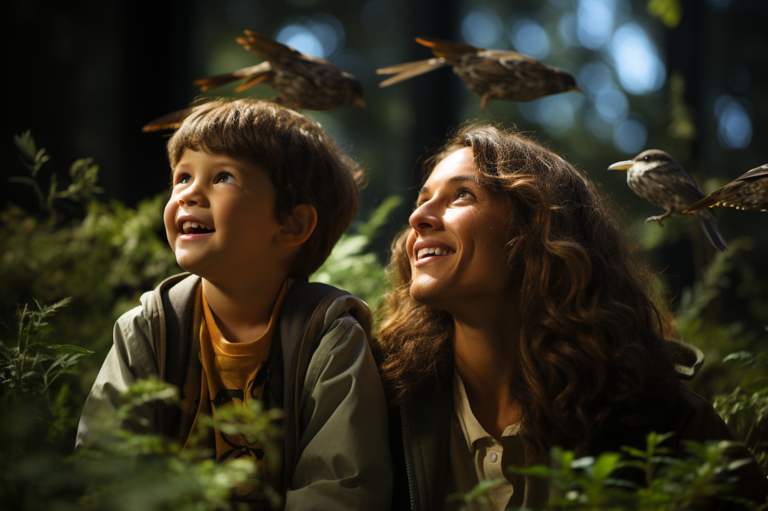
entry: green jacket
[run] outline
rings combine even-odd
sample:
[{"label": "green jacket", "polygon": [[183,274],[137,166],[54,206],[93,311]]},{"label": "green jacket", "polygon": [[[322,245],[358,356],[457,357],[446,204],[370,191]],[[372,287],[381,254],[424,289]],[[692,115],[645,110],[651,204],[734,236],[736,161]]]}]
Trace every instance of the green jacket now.
[{"label": "green jacket", "polygon": [[[297,386],[296,433],[286,426],[286,452],[290,445],[296,445],[294,469],[283,481],[286,509],[383,510],[390,508],[392,472],[387,439],[387,412],[382,386],[366,337],[371,325],[370,311],[364,302],[350,295],[344,295],[333,300],[326,312],[319,335],[311,343],[313,349],[302,384]],[[88,396],[78,428],[76,448],[83,445],[93,433],[96,417],[105,410],[109,412],[116,409],[113,397],[137,380],[156,375],[179,386],[188,365],[198,358],[189,341],[198,277],[183,273],[169,278],[152,291],[141,296],[141,305],[121,316],[115,324],[114,343]],[[140,432],[157,432],[174,438],[179,434],[179,413],[175,407],[157,406],[146,411],[147,427]],[[302,296],[295,295],[312,286],[298,280],[288,293],[281,316],[291,318],[302,305]],[[279,331],[273,340],[270,359],[281,357]],[[280,371],[281,362],[274,368]]]},{"label": "green jacket", "polygon": [[[446,506],[447,483],[451,480],[449,448],[453,402],[451,385],[432,396],[409,402],[390,411],[390,436],[394,473],[392,511],[442,511]],[[672,457],[685,458],[684,440],[734,440],[732,435],[723,421],[710,404],[681,383],[673,404],[666,415],[650,428],[635,428],[605,425],[584,455],[596,456],[605,451],[622,452],[621,447],[626,445],[645,450],[645,436],[652,430],[662,433],[675,432],[661,446],[670,448]],[[739,482],[733,494],[763,503],[768,497],[768,481],[754,461],[738,470]],[[693,377],[703,361],[702,353],[694,348],[691,352],[691,364],[676,367],[681,378],[688,379]],[[643,485],[643,475],[628,468],[615,471],[610,477],[630,480]],[[735,459],[752,457],[747,448],[741,447],[732,454]],[[733,508],[728,502],[713,501],[711,509],[724,510]]]}]

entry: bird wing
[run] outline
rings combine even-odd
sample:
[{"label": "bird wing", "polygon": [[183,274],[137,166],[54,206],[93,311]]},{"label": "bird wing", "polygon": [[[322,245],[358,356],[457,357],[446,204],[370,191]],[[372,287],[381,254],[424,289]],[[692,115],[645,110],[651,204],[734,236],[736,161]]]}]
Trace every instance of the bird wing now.
[{"label": "bird wing", "polygon": [[430,59],[401,64],[378,69],[376,71],[377,74],[389,74],[400,73],[380,83],[378,87],[385,87],[399,82],[431,71],[437,69],[446,65],[446,59],[442,57],[438,57]]},{"label": "bird wing", "polygon": [[467,53],[477,53],[484,50],[479,48],[464,44],[436,38],[426,37],[416,37],[416,42],[430,48],[436,57],[445,57],[451,64]]},{"label": "bird wing", "polygon": [[735,181],[739,181],[763,176],[768,176],[768,163],[761,166],[753,169],[749,171],[738,177]]},{"label": "bird wing", "polygon": [[335,65],[324,59],[300,52],[288,46],[249,30],[244,30],[247,37],[240,37],[236,39],[244,48],[263,60],[272,62],[273,70],[278,66],[289,67],[292,71],[303,76],[313,83],[318,77],[312,71],[317,65],[327,69],[333,69],[341,73]]},{"label": "bird wing", "polygon": [[682,198],[685,203],[691,204],[701,199],[703,194],[694,181],[682,168],[678,168],[675,172],[668,169],[656,170],[650,170],[644,173],[648,178],[666,187]]},{"label": "bird wing", "polygon": [[247,50],[263,60],[271,60],[275,61],[284,58],[301,58],[304,54],[288,46],[257,33],[249,30],[245,30],[246,37],[239,37],[235,40]]},{"label": "bird wing", "polygon": [[725,196],[724,194],[729,195],[732,190],[741,186],[743,181],[750,181],[757,178],[761,178],[768,175],[768,163],[744,173],[733,181],[727,184],[698,201],[693,204],[683,211],[683,213],[694,213],[705,208],[717,205],[724,200]]},{"label": "bird wing", "polygon": [[487,58],[497,60],[504,65],[505,61],[510,60],[515,61],[524,60],[526,61],[540,63],[537,59],[517,52],[504,50],[496,50],[490,49],[488,50],[484,50],[478,53],[480,55]]},{"label": "bird wing", "polygon": [[237,88],[242,90],[258,83],[253,81],[261,77],[260,81],[265,80],[272,69],[271,65],[268,60],[257,65],[244,68],[228,73],[196,80],[193,84],[201,87],[202,92],[222,86],[242,78],[246,78],[244,85]]}]

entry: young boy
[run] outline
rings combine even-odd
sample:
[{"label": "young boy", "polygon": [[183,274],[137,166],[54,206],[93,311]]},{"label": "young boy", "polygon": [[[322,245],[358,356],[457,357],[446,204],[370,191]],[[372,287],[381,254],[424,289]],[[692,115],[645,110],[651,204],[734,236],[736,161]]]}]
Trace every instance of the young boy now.
[{"label": "young boy", "polygon": [[323,328],[312,338],[296,325],[306,325],[316,306],[319,285],[304,280],[321,265],[357,213],[359,172],[318,125],[298,113],[270,103],[241,100],[209,102],[195,109],[169,141],[168,152],[173,174],[173,190],[163,216],[168,240],[180,266],[189,273],[171,277],[141,297],[142,305],[120,317],[114,329],[114,342],[85,405],[77,436],[78,447],[91,435],[99,412],[116,408],[112,397],[137,379],[157,375],[181,388],[181,409],[158,405],[149,417],[150,430],[187,443],[201,414],[214,415],[227,402],[260,399],[269,407],[284,408],[283,469],[275,470],[264,464],[262,446],[248,444],[243,437],[216,430],[208,443],[218,462],[250,456],[256,463],[255,483],[237,488],[231,499],[265,507],[264,483],[284,493],[286,509],[389,509],[392,475],[387,443],[387,418],[383,389],[365,336],[372,323],[369,308],[356,297],[329,295],[327,311],[313,322]]}]

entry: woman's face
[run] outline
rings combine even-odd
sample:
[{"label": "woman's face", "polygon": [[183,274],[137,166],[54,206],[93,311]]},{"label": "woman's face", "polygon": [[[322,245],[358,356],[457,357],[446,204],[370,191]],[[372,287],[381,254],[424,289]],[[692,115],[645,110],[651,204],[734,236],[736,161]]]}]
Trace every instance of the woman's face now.
[{"label": "woman's face", "polygon": [[510,272],[507,266],[505,245],[507,241],[508,210],[504,202],[479,184],[479,174],[474,162],[471,148],[462,148],[452,153],[438,164],[420,191],[416,208],[409,220],[411,227],[406,246],[412,272],[411,296],[417,301],[454,314],[467,307],[475,307],[488,300],[497,300],[509,291]]}]

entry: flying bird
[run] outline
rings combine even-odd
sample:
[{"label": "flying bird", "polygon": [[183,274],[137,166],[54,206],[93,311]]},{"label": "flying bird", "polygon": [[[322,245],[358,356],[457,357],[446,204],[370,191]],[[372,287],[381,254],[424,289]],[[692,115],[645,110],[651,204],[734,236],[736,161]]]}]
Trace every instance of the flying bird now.
[{"label": "flying bird", "polygon": [[548,95],[571,91],[581,92],[576,86],[574,77],[568,72],[559,68],[545,64],[533,58],[516,52],[504,50],[483,49],[460,43],[427,37],[418,37],[415,41],[431,49],[435,58],[390,66],[378,69],[376,74],[396,74],[380,83],[378,87],[385,87],[445,66],[452,66],[454,71],[466,84],[470,91],[482,97],[480,112],[484,109],[490,99],[524,102],[535,100]]},{"label": "flying bird", "polygon": [[764,212],[768,212],[768,163],[747,172],[736,179],[700,200],[686,209],[682,213],[694,213],[708,207],[721,206],[734,207],[738,209],[753,209]]},{"label": "flying bird", "polygon": [[[329,61],[300,52],[290,47],[249,30],[245,30],[245,36],[236,39],[244,48],[264,61],[259,64],[224,74],[201,79],[194,82],[204,92],[241,79],[242,84],[235,88],[235,92],[240,92],[262,82],[276,91],[274,102],[290,108],[324,111],[351,104],[365,106],[360,82],[352,74],[342,71]],[[153,131],[161,129],[177,128],[193,109],[191,107],[162,116],[143,127],[142,131]]]},{"label": "flying bird", "polygon": [[[652,149],[644,151],[631,160],[623,161],[612,164],[607,170],[627,170],[627,184],[637,195],[654,205],[665,209],[665,214],[649,217],[646,222],[656,221],[663,227],[662,221],[674,212],[680,212],[689,205],[703,198],[703,194],[692,177],[666,152]],[[717,220],[712,212],[708,209],[693,213],[710,241],[715,248],[721,251],[727,250],[727,244],[717,228]]]}]

